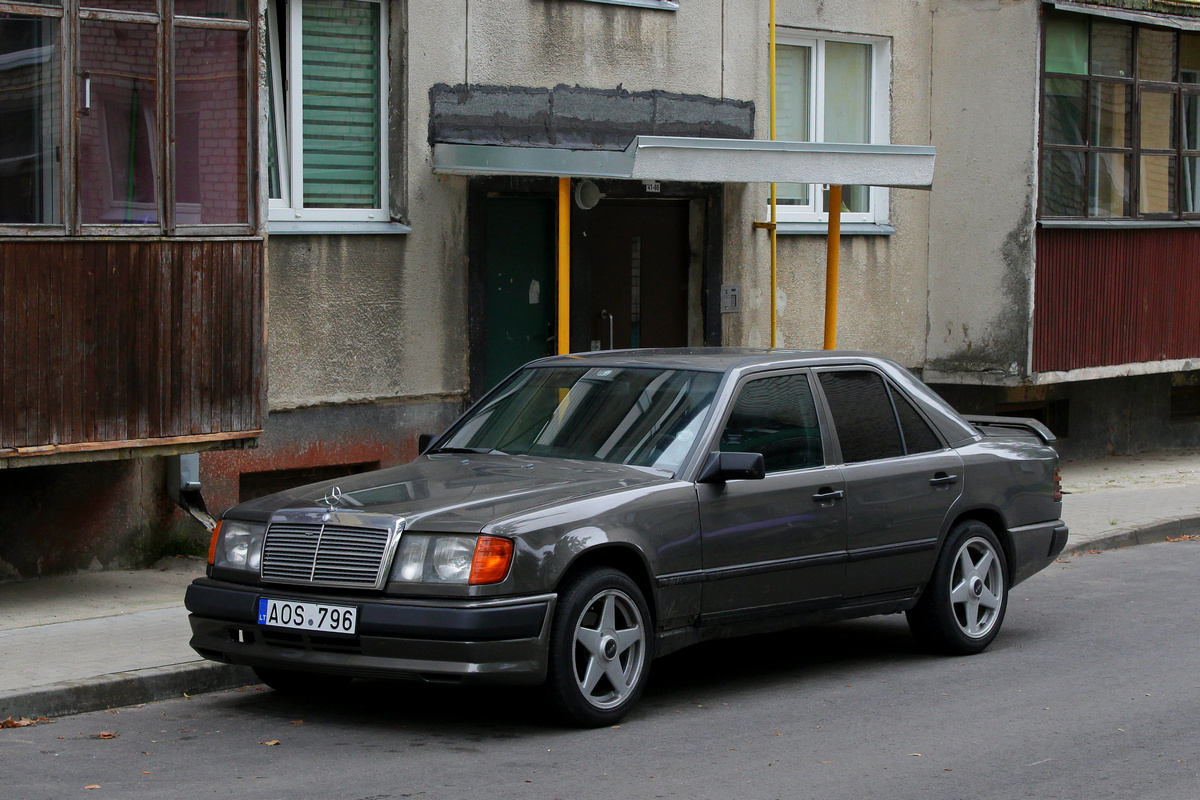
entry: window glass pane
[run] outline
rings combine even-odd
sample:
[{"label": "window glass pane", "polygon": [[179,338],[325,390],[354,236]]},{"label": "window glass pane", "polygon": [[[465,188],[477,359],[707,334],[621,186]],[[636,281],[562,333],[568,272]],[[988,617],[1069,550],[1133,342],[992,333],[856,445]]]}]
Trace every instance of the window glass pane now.
[{"label": "window glass pane", "polygon": [[1200,150],[1200,95],[1183,95],[1183,149],[1188,150]]},{"label": "window glass pane", "polygon": [[1138,76],[1139,80],[1164,81],[1175,81],[1175,34],[1171,31],[1141,27],[1138,36]]},{"label": "window glass pane", "polygon": [[[842,213],[868,213],[870,209],[870,186],[851,185],[842,187]],[[830,193],[829,188],[824,188],[822,194],[822,210],[827,211],[831,209],[829,201]]]},{"label": "window glass pane", "polygon": [[1129,185],[1127,171],[1128,162],[1125,154],[1096,152],[1091,154],[1091,173],[1088,214],[1093,217],[1129,217]]},{"label": "window glass pane", "polygon": [[904,438],[905,451],[909,454],[937,451],[943,449],[941,442],[925,420],[906,397],[894,387],[889,387]]},{"label": "window glass pane", "polygon": [[1129,25],[1105,21],[1097,19],[1091,22],[1091,74],[1118,77],[1132,77],[1131,61],[1132,29]]},{"label": "window glass pane", "polygon": [[1047,149],[1043,152],[1042,165],[1042,214],[1048,216],[1084,216],[1085,208],[1084,198],[1085,176],[1085,153]]},{"label": "window glass pane", "polygon": [[829,41],[825,46],[825,67],[824,142],[870,143],[871,45]]},{"label": "window glass pane", "polygon": [[1088,74],[1088,22],[1085,16],[1059,13],[1046,13],[1045,71],[1075,74]]},{"label": "window glass pane", "polygon": [[175,0],[175,15],[222,19],[246,19],[246,11],[245,0]]},{"label": "window glass pane", "polygon": [[1143,91],[1141,95],[1140,124],[1140,144],[1143,149],[1174,149],[1174,117],[1175,95],[1161,92]]},{"label": "window glass pane", "polygon": [[1084,81],[1069,79],[1052,78],[1046,80],[1046,91],[1044,107],[1043,136],[1046,143],[1052,144],[1085,145],[1084,124]]},{"label": "window glass pane", "polygon": [[246,59],[246,33],[241,31],[177,27],[175,31],[175,127],[176,145],[175,204],[177,224],[244,224],[248,222],[248,171]]},{"label": "window glass pane", "polygon": [[80,90],[88,113],[79,117],[79,206],[83,223],[121,224],[158,222],[158,184],[156,46],[155,25],[84,20],[80,22],[80,68],[83,73]]},{"label": "window glass pane", "polygon": [[821,466],[824,462],[820,432],[809,382],[803,374],[754,380],[741,390],[722,435],[719,446],[722,451],[763,453],[767,472]]},{"label": "window glass pane", "polygon": [[1187,213],[1200,213],[1200,158],[1191,156],[1183,158],[1182,193],[1182,212]]},{"label": "window glass pane", "polygon": [[1200,34],[1192,33],[1181,33],[1179,46],[1180,62],[1180,80],[1185,83],[1200,83]]},{"label": "window glass pane", "polygon": [[844,462],[851,463],[904,455],[896,418],[887,390],[880,376],[870,372],[831,372],[821,374],[820,378],[833,418]]},{"label": "window glass pane", "polygon": [[308,0],[303,4],[302,37],[304,206],[315,208],[380,208],[381,134],[380,5],[352,0]]},{"label": "window glass pane", "polygon": [[1140,162],[1139,205],[1141,214],[1175,213],[1174,192],[1174,182],[1175,158],[1171,156],[1142,156]]},{"label": "window glass pane", "polygon": [[[777,139],[789,141],[811,141],[810,108],[810,92],[812,57],[812,48],[807,46],[776,46],[777,85],[776,89],[777,117],[776,121]],[[779,204],[809,204],[809,186],[805,184],[777,184],[777,196]]]},{"label": "window glass pane", "polygon": [[1128,86],[1124,84],[1114,84],[1095,81],[1092,85],[1091,116],[1091,142],[1092,146],[1118,148],[1127,147],[1129,112],[1129,95]]},{"label": "window glass pane", "polygon": [[0,223],[36,224],[61,222],[60,205],[60,169],[56,154],[61,143],[61,105],[59,59],[59,20],[11,15],[0,19],[0,172]]}]

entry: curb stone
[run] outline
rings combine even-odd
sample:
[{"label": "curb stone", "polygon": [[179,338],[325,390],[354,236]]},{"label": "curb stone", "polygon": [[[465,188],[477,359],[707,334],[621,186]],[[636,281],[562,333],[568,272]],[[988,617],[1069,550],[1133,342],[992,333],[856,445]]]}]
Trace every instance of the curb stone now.
[{"label": "curb stone", "polygon": [[1193,536],[1200,535],[1200,514],[1163,520],[1144,526],[1120,528],[1115,528],[1091,539],[1067,545],[1061,553],[1060,557],[1087,553],[1093,551],[1116,549],[1137,545],[1161,542],[1185,536]]},{"label": "curb stone", "polygon": [[83,680],[68,681],[22,690],[16,690],[0,694],[0,719],[26,717],[33,719],[83,713],[150,702],[188,694],[197,694],[260,683],[248,667],[202,661],[109,674]]}]

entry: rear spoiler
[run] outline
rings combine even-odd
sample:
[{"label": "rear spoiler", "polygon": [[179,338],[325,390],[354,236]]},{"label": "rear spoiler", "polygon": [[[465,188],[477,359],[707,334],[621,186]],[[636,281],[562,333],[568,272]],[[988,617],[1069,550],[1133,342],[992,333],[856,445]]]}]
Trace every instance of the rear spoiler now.
[{"label": "rear spoiler", "polygon": [[977,415],[965,415],[965,419],[973,425],[1014,429],[1032,433],[1041,439],[1045,444],[1052,445],[1056,440],[1056,436],[1042,423],[1029,418]]}]

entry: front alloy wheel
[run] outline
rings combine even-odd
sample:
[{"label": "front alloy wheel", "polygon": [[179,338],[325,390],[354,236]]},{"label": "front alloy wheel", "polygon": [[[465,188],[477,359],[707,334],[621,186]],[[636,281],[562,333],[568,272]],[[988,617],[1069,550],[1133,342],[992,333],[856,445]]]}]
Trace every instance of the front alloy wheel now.
[{"label": "front alloy wheel", "polygon": [[648,673],[650,643],[647,623],[649,613],[640,590],[625,574],[606,568],[586,572],[571,583],[561,597],[551,637],[548,687],[555,705],[569,720],[588,726],[611,724],[622,718],[641,694]]}]

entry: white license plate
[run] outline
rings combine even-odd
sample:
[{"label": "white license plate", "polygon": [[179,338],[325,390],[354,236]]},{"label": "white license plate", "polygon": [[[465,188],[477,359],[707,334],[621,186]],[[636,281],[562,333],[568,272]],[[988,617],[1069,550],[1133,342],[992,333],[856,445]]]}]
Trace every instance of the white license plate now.
[{"label": "white license plate", "polygon": [[334,606],[314,603],[278,600],[264,597],[259,599],[258,624],[267,626],[345,634],[355,634],[358,610],[354,607]]}]

